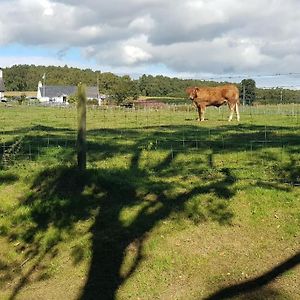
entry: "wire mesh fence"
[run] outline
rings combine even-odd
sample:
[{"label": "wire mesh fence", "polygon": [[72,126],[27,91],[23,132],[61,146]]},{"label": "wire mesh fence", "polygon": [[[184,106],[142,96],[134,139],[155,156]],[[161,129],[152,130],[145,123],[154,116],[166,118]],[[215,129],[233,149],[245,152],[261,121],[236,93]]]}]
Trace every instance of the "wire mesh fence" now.
[{"label": "wire mesh fence", "polygon": [[[274,105],[251,107],[241,107],[241,122],[227,123],[228,111],[226,107],[207,109],[207,115],[208,121],[203,123],[196,122],[196,111],[192,105],[169,105],[162,108],[141,108],[137,109],[114,107],[89,107],[87,113],[88,146],[88,163],[93,163],[98,158],[96,154],[103,153],[102,158],[111,155],[109,151],[113,150],[116,155],[123,152],[130,155],[134,148],[142,150],[150,166],[153,154],[160,152],[168,153],[170,160],[175,162],[182,155],[191,162],[198,159],[209,167],[218,169],[228,167],[243,170],[256,169],[262,171],[254,176],[263,177],[265,171],[271,172],[279,165],[289,165],[292,156],[298,157],[300,142],[299,135],[300,131],[299,126],[300,104]],[[33,161],[48,162],[52,159],[58,162],[70,159],[75,154],[76,140],[76,109],[72,107],[61,108],[57,107],[30,107],[14,108],[2,114],[1,121],[4,126],[0,133],[0,166],[5,170],[16,164]],[[278,176],[274,180],[299,184],[299,177],[287,178],[283,175]],[[299,160],[295,159],[293,168],[299,168]],[[213,162],[207,158],[213,157]],[[197,171],[193,165],[192,170]],[[129,158],[126,163],[130,164]]]}]

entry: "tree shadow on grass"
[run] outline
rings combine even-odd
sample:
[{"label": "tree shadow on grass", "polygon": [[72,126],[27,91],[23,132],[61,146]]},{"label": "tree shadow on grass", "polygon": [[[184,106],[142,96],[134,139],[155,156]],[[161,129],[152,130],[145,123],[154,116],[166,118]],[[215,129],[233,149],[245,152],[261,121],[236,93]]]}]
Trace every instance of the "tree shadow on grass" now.
[{"label": "tree shadow on grass", "polygon": [[262,275],[252,279],[243,282],[238,284],[234,284],[230,286],[221,289],[212,295],[204,299],[209,300],[236,299],[275,299],[275,296],[281,296],[281,292],[277,291],[271,289],[266,286],[268,284],[276,278],[291,269],[297,267],[300,263],[300,251],[280,264]]},{"label": "tree shadow on grass", "polygon": [[[23,227],[8,233],[8,239],[20,240],[28,245],[24,254],[26,258],[33,262],[28,271],[20,278],[9,299],[14,299],[27,283],[30,277],[45,257],[54,255],[56,247],[60,242],[66,232],[74,237],[80,236],[75,227],[79,221],[94,220],[90,228],[92,257],[86,283],[78,299],[115,299],[118,290],[135,271],[143,260],[143,248],[145,240],[149,237],[149,232],[155,227],[157,223],[168,218],[173,213],[184,212],[186,202],[195,196],[213,193],[222,201],[229,200],[235,193],[229,190],[234,182],[229,170],[221,171],[222,179],[214,180],[204,186],[201,182],[193,187],[182,192],[173,193],[176,187],[163,179],[158,182],[150,177],[148,171],[140,166],[141,151],[138,146],[132,157],[129,168],[101,168],[88,170],[84,173],[80,173],[76,168],[59,167],[46,169],[36,176],[31,188],[31,194],[23,200],[20,206],[25,210],[27,215],[22,217],[20,221],[25,223]],[[207,211],[208,216],[222,224],[230,224],[233,215],[226,204],[214,204],[213,200]],[[124,272],[120,270],[129,248],[134,254],[134,259]],[[129,222],[121,217],[124,211],[135,207],[139,207],[138,212]],[[79,263],[83,258],[83,249],[79,246],[73,249],[74,262]],[[164,162],[160,162],[154,169],[158,176],[170,163],[168,155]]]},{"label": "tree shadow on grass", "polygon": [[[82,233],[76,229],[76,224],[81,221],[91,222],[91,262],[86,282],[79,299],[115,299],[118,290],[138,268],[143,260],[143,249],[145,242],[149,237],[149,233],[160,222],[168,218],[175,213],[183,213],[189,218],[189,211],[186,211],[186,204],[195,198],[212,194],[219,200],[212,198],[207,201],[206,216],[201,216],[201,209],[193,219],[204,221],[208,218],[223,224],[230,224],[233,214],[228,205],[228,201],[235,195],[234,185],[237,180],[229,168],[223,168],[215,171],[218,176],[206,179],[204,172],[198,182],[189,187],[182,185],[186,189],[177,191],[177,186],[164,178],[168,174],[167,170],[186,173],[172,165],[173,161],[177,154],[170,153],[149,170],[141,165],[142,149],[146,142],[156,138],[148,134],[136,139],[133,145],[119,145],[109,140],[103,143],[95,141],[88,144],[91,155],[96,159],[104,160],[103,153],[98,157],[98,150],[104,151],[109,150],[107,154],[110,158],[122,154],[131,155],[131,160],[128,167],[93,168],[81,173],[72,167],[55,167],[46,169],[36,175],[31,187],[31,194],[26,196],[22,201],[20,208],[23,213],[16,216],[14,222],[19,225],[16,231],[14,227],[7,229],[9,240],[17,240],[28,246],[24,252],[25,260],[30,260],[33,264],[20,278],[11,295],[10,299],[14,299],[25,286],[43,259],[56,255],[57,246],[65,237],[66,233],[71,236],[80,238]],[[75,263],[79,263],[84,257],[84,246],[76,245],[71,251]],[[129,248],[135,255],[127,270],[120,272]],[[128,220],[122,219],[122,215],[125,211],[138,207],[137,213]],[[182,136],[181,129],[171,126],[172,132],[164,132],[164,137],[174,136],[174,130],[178,136]],[[213,154],[209,154],[207,158],[207,165],[209,169],[215,169]],[[235,152],[237,146],[227,137],[226,141]],[[133,136],[139,135],[139,131],[130,131]],[[109,135],[118,133],[112,130]],[[192,134],[193,127],[188,127]],[[95,130],[93,135],[98,136]],[[102,131],[98,131],[100,137]]]},{"label": "tree shadow on grass", "polygon": [[0,185],[3,184],[10,184],[15,182],[20,178],[15,174],[11,173],[1,174],[0,172]]}]

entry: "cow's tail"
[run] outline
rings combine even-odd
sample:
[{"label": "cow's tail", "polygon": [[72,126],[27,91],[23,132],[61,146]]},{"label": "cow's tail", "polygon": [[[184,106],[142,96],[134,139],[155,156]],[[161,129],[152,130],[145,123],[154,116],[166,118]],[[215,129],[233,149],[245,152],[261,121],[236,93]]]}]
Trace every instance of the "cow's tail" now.
[{"label": "cow's tail", "polygon": [[236,95],[235,96],[236,104],[240,104],[240,97],[238,88],[236,88]]}]

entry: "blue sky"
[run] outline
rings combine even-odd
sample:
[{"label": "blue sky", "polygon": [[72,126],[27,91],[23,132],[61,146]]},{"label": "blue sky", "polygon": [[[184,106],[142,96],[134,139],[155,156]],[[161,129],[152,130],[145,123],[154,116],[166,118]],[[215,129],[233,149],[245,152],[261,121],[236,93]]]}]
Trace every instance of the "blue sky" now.
[{"label": "blue sky", "polygon": [[97,64],[83,58],[80,53],[80,49],[72,48],[58,50],[57,48],[53,47],[47,47],[24,45],[13,43],[14,44],[5,45],[0,47],[0,60],[1,66],[10,66],[14,64],[24,63],[29,64],[39,62],[39,64],[47,65],[51,64],[64,66],[66,64],[74,66],[96,68]]},{"label": "blue sky", "polygon": [[[289,86],[300,89],[299,75],[300,69],[300,38],[298,32],[300,25],[300,2],[296,0],[253,0],[248,2],[236,0],[175,0],[171,1],[149,0],[112,0],[108,1],[76,0],[1,0],[0,5],[1,16],[0,23],[0,66],[5,67],[15,64],[64,65],[129,75],[136,77],[142,74],[163,75],[182,78],[221,78],[221,80],[239,81],[244,78],[254,78],[259,86]],[[277,74],[290,74],[294,75],[286,75],[266,76]]]}]

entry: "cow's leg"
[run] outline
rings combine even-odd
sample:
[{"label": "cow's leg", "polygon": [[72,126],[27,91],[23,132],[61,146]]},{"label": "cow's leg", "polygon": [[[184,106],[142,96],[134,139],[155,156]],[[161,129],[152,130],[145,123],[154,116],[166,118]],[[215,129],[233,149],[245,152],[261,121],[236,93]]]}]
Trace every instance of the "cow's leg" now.
[{"label": "cow's leg", "polygon": [[201,121],[201,117],[202,111],[201,113],[201,108],[202,107],[198,106],[197,105],[198,115],[197,121]]},{"label": "cow's leg", "polygon": [[240,115],[239,110],[238,103],[235,104],[235,109],[237,117],[237,121],[240,121]]},{"label": "cow's leg", "polygon": [[230,105],[229,103],[230,115],[228,120],[229,122],[232,121],[233,116],[235,108],[235,105]]},{"label": "cow's leg", "polygon": [[200,109],[200,114],[199,115],[200,121],[204,121],[205,109],[207,108],[205,106],[201,106]]}]

